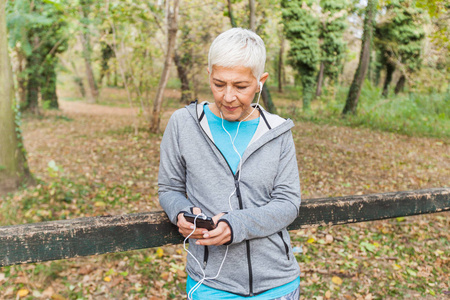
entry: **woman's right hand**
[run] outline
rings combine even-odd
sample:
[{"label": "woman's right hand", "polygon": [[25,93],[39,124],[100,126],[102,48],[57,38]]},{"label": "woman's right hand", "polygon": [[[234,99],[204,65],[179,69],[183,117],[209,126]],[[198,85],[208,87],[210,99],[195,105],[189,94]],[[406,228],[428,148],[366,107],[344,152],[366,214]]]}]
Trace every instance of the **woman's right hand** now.
[{"label": "woman's right hand", "polygon": [[[184,236],[185,238],[192,233],[192,232],[194,228],[194,224],[187,221],[185,218],[183,213],[179,213],[178,216],[177,226],[178,226],[180,234]],[[196,228],[195,232],[188,238],[193,239],[202,239],[204,234],[209,231],[207,229],[203,228]],[[197,207],[193,207],[193,214],[197,215],[201,213],[201,209]]]}]

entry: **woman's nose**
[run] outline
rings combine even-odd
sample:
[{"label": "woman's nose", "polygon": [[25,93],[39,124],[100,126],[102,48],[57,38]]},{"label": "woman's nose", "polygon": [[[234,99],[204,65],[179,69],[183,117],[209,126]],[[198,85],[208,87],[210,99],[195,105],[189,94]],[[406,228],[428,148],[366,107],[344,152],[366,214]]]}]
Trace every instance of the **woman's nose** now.
[{"label": "woman's nose", "polygon": [[227,87],[224,94],[224,100],[227,102],[231,102],[235,100],[236,99],[235,90],[234,91],[233,87]]}]

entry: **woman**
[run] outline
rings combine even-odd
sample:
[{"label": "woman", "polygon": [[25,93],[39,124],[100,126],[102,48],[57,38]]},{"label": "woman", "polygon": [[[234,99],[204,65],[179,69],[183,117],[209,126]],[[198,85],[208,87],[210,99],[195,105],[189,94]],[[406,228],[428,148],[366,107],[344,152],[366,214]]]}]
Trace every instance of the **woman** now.
[{"label": "woman", "polygon": [[[299,267],[291,250],[289,234],[286,227],[297,218],[300,202],[300,185],[294,144],[291,132],[293,122],[267,112],[260,106],[252,104],[255,94],[260,93],[268,75],[264,70],[266,55],[264,43],[259,36],[249,30],[234,28],[219,35],[210,46],[208,66],[209,80],[215,103],[194,103],[175,112],[168,123],[161,144],[159,180],[159,199],[170,220],[179,227],[179,233],[191,239],[187,264],[187,290],[189,299],[299,299]],[[185,212],[212,216],[216,227],[212,230],[197,228],[183,217]]]}]

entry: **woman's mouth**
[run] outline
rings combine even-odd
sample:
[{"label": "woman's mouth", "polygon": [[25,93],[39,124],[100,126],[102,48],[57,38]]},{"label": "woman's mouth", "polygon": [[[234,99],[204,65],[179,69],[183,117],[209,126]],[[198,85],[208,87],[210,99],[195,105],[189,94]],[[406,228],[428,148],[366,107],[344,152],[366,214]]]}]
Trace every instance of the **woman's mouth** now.
[{"label": "woman's mouth", "polygon": [[225,109],[231,112],[235,111],[238,107],[232,107],[224,106]]}]

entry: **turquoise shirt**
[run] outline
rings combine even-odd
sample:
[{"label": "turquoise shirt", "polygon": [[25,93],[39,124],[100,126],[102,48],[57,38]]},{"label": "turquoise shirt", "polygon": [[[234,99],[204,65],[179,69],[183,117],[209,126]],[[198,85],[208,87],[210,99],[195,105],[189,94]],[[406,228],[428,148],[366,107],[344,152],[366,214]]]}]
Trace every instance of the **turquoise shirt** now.
[{"label": "turquoise shirt", "polygon": [[[287,284],[269,290],[263,293],[250,297],[245,297],[224,291],[215,289],[210,287],[203,284],[194,292],[192,296],[192,300],[212,299],[217,300],[232,300],[241,299],[262,300],[273,299],[278,298],[293,292],[297,289],[300,284],[300,276],[298,278]],[[197,282],[188,276],[186,285],[186,289],[187,293],[194,287]]]},{"label": "turquoise shirt", "polygon": [[259,122],[259,118],[247,121],[240,122],[231,122],[223,119],[223,125],[230,135],[232,139],[235,137],[239,125],[239,131],[234,143],[239,155],[234,151],[230,136],[222,129],[222,119],[214,114],[209,108],[208,105],[204,105],[204,110],[214,142],[225,158],[234,174],[236,172],[240,161],[239,154],[241,158],[257,129]]}]

